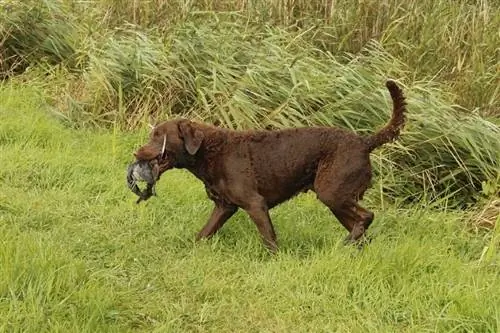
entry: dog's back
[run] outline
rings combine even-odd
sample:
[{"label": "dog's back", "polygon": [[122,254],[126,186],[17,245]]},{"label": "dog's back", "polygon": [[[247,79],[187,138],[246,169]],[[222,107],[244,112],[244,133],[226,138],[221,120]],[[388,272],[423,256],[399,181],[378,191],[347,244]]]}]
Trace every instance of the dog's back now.
[{"label": "dog's back", "polygon": [[300,192],[312,188],[318,167],[320,162],[330,158],[333,164],[336,156],[348,163],[345,155],[346,149],[362,153],[368,157],[369,152],[362,138],[346,130],[324,127],[308,128],[287,129],[278,131],[234,132],[235,138],[228,140],[229,146],[234,141],[234,149],[248,151],[248,160],[244,159],[239,163],[248,163],[249,176],[254,178],[258,191],[266,200],[269,206],[274,206],[290,198]]}]

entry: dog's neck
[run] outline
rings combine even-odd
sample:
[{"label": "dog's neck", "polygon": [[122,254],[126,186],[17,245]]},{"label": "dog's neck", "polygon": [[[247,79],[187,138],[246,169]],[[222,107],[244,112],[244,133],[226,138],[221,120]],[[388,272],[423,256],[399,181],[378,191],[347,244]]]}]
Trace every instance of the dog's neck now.
[{"label": "dog's neck", "polygon": [[214,178],[214,173],[218,172],[217,167],[211,164],[216,160],[214,156],[219,155],[224,142],[227,140],[227,131],[213,126],[204,126],[200,128],[205,134],[205,138],[203,141],[201,146],[195,155],[191,155],[180,161],[176,167],[188,170],[191,173],[206,184],[210,185]]}]

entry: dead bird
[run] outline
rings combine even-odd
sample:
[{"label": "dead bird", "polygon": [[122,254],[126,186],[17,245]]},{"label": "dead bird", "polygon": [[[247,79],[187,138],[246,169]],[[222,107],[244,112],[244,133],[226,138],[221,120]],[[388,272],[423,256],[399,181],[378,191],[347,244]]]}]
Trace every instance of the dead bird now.
[{"label": "dead bird", "polygon": [[[152,196],[156,196],[155,184],[159,176],[159,167],[157,161],[136,161],[128,166],[127,171],[127,183],[129,188],[139,197],[136,203],[148,200]],[[146,187],[142,192],[137,183],[140,182],[146,182]]]}]

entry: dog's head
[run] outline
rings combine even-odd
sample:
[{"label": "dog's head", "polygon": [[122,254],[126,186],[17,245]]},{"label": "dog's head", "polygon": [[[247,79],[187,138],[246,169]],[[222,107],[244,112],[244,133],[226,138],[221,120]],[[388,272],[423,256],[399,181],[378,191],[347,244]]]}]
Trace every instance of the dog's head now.
[{"label": "dog's head", "polygon": [[193,158],[199,150],[202,145],[204,138],[204,133],[197,127],[195,123],[185,119],[178,119],[164,122],[152,128],[150,136],[149,142],[138,149],[134,154],[137,160],[149,161],[156,160],[160,168],[160,174],[174,167],[185,167]]}]

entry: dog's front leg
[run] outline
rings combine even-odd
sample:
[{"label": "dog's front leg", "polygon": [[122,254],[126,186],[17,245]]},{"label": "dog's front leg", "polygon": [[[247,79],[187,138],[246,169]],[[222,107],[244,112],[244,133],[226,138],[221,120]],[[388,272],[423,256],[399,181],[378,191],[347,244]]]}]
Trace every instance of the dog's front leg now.
[{"label": "dog's front leg", "polygon": [[215,206],[208,221],[201,231],[197,234],[196,239],[197,241],[203,238],[209,238],[215,234],[224,224],[237,210],[237,206],[226,205],[219,203],[215,203]]},{"label": "dog's front leg", "polygon": [[256,225],[263,240],[264,245],[274,254],[278,248],[276,240],[276,235],[268,212],[268,208],[263,198],[260,198],[252,201],[249,206],[245,208],[246,211],[250,217]]}]

